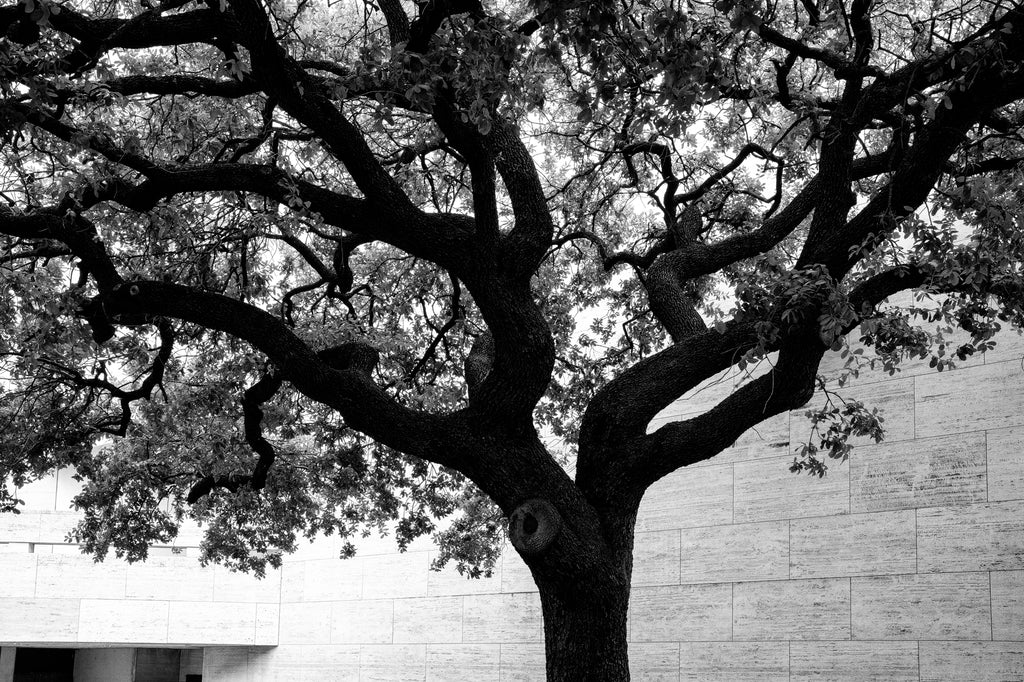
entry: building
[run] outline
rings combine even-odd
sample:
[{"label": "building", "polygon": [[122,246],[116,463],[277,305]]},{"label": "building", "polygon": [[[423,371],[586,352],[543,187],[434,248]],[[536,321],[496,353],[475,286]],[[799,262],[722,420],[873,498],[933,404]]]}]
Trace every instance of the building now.
[{"label": "building", "polygon": [[[634,680],[794,681],[809,680],[940,682],[1024,680],[1024,340],[1005,332],[995,352],[970,359],[953,372],[936,373],[924,362],[910,363],[894,376],[868,371],[840,394],[882,408],[888,435],[882,444],[860,444],[847,464],[833,465],[824,479],[789,474],[793,445],[808,436],[809,424],[800,411],[770,420],[707,463],[671,475],[649,490],[639,519],[630,632]],[[0,682],[15,680],[15,667],[62,663],[77,682],[112,681],[404,680],[481,681],[543,680],[544,664],[539,600],[527,570],[514,552],[506,552],[493,578],[467,582],[453,571],[429,572],[433,549],[426,542],[398,555],[388,539],[364,545],[356,559],[339,560],[337,542],[328,539],[303,548],[263,581],[196,563],[194,534],[176,548],[158,548],[147,564],[93,563],[62,540],[74,514],[64,510],[74,489],[64,473],[27,489],[30,512],[0,518]],[[731,388],[728,377],[673,404],[656,423],[701,411]],[[841,361],[831,356],[823,369],[836,372]]]}]

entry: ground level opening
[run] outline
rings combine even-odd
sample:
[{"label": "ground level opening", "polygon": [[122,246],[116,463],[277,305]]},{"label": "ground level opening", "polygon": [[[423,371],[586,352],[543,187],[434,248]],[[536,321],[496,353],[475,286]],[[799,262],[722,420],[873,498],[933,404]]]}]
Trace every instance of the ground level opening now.
[{"label": "ground level opening", "polygon": [[162,648],[94,648],[4,647],[0,653],[0,682],[202,682],[203,660],[203,648],[182,649]]}]

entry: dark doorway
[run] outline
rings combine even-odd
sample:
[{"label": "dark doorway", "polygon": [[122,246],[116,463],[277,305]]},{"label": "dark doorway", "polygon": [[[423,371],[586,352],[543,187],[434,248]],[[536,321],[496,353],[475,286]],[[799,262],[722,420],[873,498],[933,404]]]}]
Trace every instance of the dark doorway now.
[{"label": "dark doorway", "polygon": [[71,649],[39,648],[19,648],[16,651],[13,682],[73,682],[74,659],[75,651]]}]

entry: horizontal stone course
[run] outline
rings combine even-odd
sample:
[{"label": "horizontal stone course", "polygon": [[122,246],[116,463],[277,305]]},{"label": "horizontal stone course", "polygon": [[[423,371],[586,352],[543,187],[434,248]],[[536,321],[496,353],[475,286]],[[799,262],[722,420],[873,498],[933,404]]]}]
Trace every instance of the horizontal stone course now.
[{"label": "horizontal stone course", "polygon": [[758,522],[777,519],[786,519],[848,513],[850,509],[849,500],[850,470],[848,466],[832,466],[824,478],[793,474],[789,469],[794,456],[786,455],[781,457],[735,464],[735,496],[734,501],[736,522]]},{"label": "horizontal stone course", "polygon": [[920,642],[920,682],[1013,682],[1024,680],[1024,642],[998,642],[979,641],[975,642]]},{"label": "horizontal stone course", "polygon": [[500,678],[500,658],[501,652],[499,644],[429,644],[426,651],[426,682],[498,682]]},{"label": "horizontal stone course", "polygon": [[1014,427],[1012,428],[991,430],[987,432],[988,501],[1024,500],[1024,427]]},{"label": "horizontal stone course", "polygon": [[679,651],[680,667],[679,682],[789,682],[789,645],[785,642],[681,642]]},{"label": "horizontal stone course", "polygon": [[[827,397],[820,391],[803,407],[790,413],[790,451],[810,441],[813,435],[812,422],[806,412],[828,406],[830,400],[833,407],[841,407],[846,401],[861,401],[868,410],[877,410],[883,420],[884,442],[894,442],[907,440],[915,438],[915,388],[914,379],[910,377],[900,377],[877,383],[855,383],[841,387],[830,385]],[[867,436],[852,436],[849,442],[855,446],[871,444],[876,441]]]},{"label": "horizontal stone course", "polygon": [[542,642],[542,624],[540,600],[538,593],[514,593],[495,595],[469,595],[464,597],[463,634],[463,642],[495,643],[514,642]]},{"label": "horizontal stone course", "polygon": [[336,602],[331,605],[331,622],[330,641],[334,644],[390,643],[394,641],[394,624],[395,604],[394,600],[355,600],[353,601]]},{"label": "horizontal stone course", "polygon": [[793,520],[788,522],[790,541],[790,575],[794,578],[825,577],[904,573],[913,572],[916,567],[916,539],[914,510],[844,515]]},{"label": "horizontal stone course", "polygon": [[850,583],[848,578],[736,583],[733,588],[733,638],[737,640],[759,640],[848,639],[850,635]]},{"label": "horizontal stone course", "polygon": [[1024,569],[1024,501],[1004,502],[921,509],[917,510],[918,548],[918,572],[940,572]]},{"label": "horizontal stone course", "polygon": [[[717,457],[668,475],[649,489],[638,512],[629,630],[632,679],[715,682],[891,681],[898,682],[1024,682],[1024,375],[1008,344],[1002,353],[973,358],[953,372],[934,373],[918,360],[894,377],[868,371],[838,393],[884,411],[887,438],[879,445],[857,440],[849,462],[832,462],[824,479],[789,473],[794,449],[809,427],[802,408],[767,420]],[[439,573],[428,569],[437,552],[425,539],[399,555],[392,539],[370,538],[354,559],[340,560],[337,537],[305,547],[262,581],[218,567],[199,568],[192,557],[158,557],[141,566],[60,554],[76,515],[51,508],[0,517],[0,542],[10,542],[0,557],[0,641],[173,645],[186,638],[206,642],[206,675],[224,682],[336,680],[544,681],[545,665],[540,599],[528,567],[508,546],[488,579],[468,580],[449,565]],[[720,385],[703,387],[660,414],[651,427],[700,413],[735,388],[733,376]],[[50,499],[44,483],[34,499]]]},{"label": "horizontal stone course", "polygon": [[916,642],[808,641],[794,641],[789,648],[790,682],[816,681],[820,682],[918,682],[918,646]]},{"label": "horizontal stone course", "polygon": [[1024,426],[1024,392],[1020,389],[1024,381],[1024,369],[1019,362],[1009,361],[955,370],[949,374],[937,372],[916,377],[916,415],[915,434],[918,438],[1018,426]]},{"label": "horizontal stone course", "polygon": [[724,524],[732,522],[733,480],[733,469],[731,465],[683,468],[664,477],[649,488],[642,501],[638,514],[636,528],[638,532],[642,532]]},{"label": "horizontal stone course", "polygon": [[853,638],[871,640],[968,640],[991,639],[991,615],[988,573],[925,574],[919,575],[856,577],[851,580]]},{"label": "horizontal stone course", "polygon": [[721,640],[731,639],[732,586],[728,584],[709,585],[680,585],[636,588],[632,591],[629,609],[630,637],[632,642],[655,642]]},{"label": "horizontal stone course", "polygon": [[851,511],[874,511],[956,505],[986,501],[987,489],[985,433],[981,432],[919,439],[910,441],[861,446],[856,448],[850,460]]},{"label": "horizontal stone course", "polygon": [[635,534],[633,558],[634,564],[632,582],[633,586],[650,585],[675,584],[680,583],[680,530],[668,530],[666,531],[644,532]]},{"label": "horizontal stone course", "polygon": [[762,522],[684,529],[680,530],[682,551],[681,556],[680,583],[715,583],[789,578],[789,523],[785,521]]},{"label": "horizontal stone course", "polygon": [[996,640],[1019,641],[1024,641],[1024,571],[996,571],[990,573],[992,608],[992,639]]},{"label": "horizontal stone course", "polygon": [[403,599],[394,600],[394,642],[399,643],[462,643],[463,612],[464,608],[462,595],[450,597],[434,597]]}]

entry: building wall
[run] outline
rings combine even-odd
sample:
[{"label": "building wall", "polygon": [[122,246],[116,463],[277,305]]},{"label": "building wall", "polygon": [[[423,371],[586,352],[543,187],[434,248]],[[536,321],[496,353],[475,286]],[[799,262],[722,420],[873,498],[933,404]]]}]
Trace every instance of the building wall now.
[{"label": "building wall", "polygon": [[[668,476],[649,490],[639,515],[629,637],[634,680],[796,682],[802,680],[950,682],[1024,680],[1024,342],[1016,334],[1003,334],[997,351],[940,374],[921,362],[910,362],[894,377],[867,369],[839,395],[881,408],[888,434],[882,444],[859,443],[848,463],[832,465],[825,479],[789,473],[793,450],[811,429],[802,409],[767,421],[716,458]],[[513,551],[505,552],[493,578],[467,582],[452,571],[429,572],[433,551],[425,544],[396,555],[387,542],[366,548],[353,560],[338,560],[334,543],[324,542],[288,559],[282,571],[279,646],[271,649],[207,649],[207,680],[338,680],[523,681],[544,679],[541,606],[527,569]],[[651,426],[702,412],[734,388],[735,379],[724,375],[669,407]],[[838,373],[843,361],[833,354],[822,367],[825,373]]]},{"label": "building wall", "polygon": [[[868,370],[839,394],[882,409],[888,433],[882,444],[859,443],[849,463],[833,465],[824,479],[788,473],[795,446],[810,430],[802,410],[768,420],[717,457],[659,480],[645,496],[638,523],[629,637],[634,679],[684,681],[912,680],[916,682],[1024,680],[1024,341],[1004,333],[998,350],[940,374],[917,361],[894,376]],[[0,520],[0,543],[9,542],[0,569],[0,643],[206,645],[202,671],[207,682],[342,680],[542,681],[544,668],[540,603],[528,571],[514,552],[506,551],[491,578],[468,582],[452,570],[429,571],[434,551],[426,541],[398,555],[391,539],[365,542],[356,558],[340,561],[338,539],[325,538],[288,557],[280,573],[260,582],[216,568],[201,568],[188,555],[158,557],[144,565],[100,564],[62,553],[68,514],[56,511],[62,488],[55,482],[35,502],[55,506]],[[734,388],[734,378],[723,376],[671,405],[651,426],[702,412]],[[838,372],[841,360],[830,356],[823,371]]]},{"label": "building wall", "polygon": [[0,643],[18,646],[63,646],[71,648],[95,646],[271,645],[276,643],[281,576],[274,570],[263,580],[232,572],[222,567],[201,567],[196,560],[197,531],[187,531],[177,548],[155,548],[148,562],[132,564],[110,557],[99,563],[84,555],[66,537],[78,517],[67,509],[71,495],[60,501],[56,494],[62,474],[34,483],[26,493],[26,510],[19,514],[0,514],[0,631]]}]

